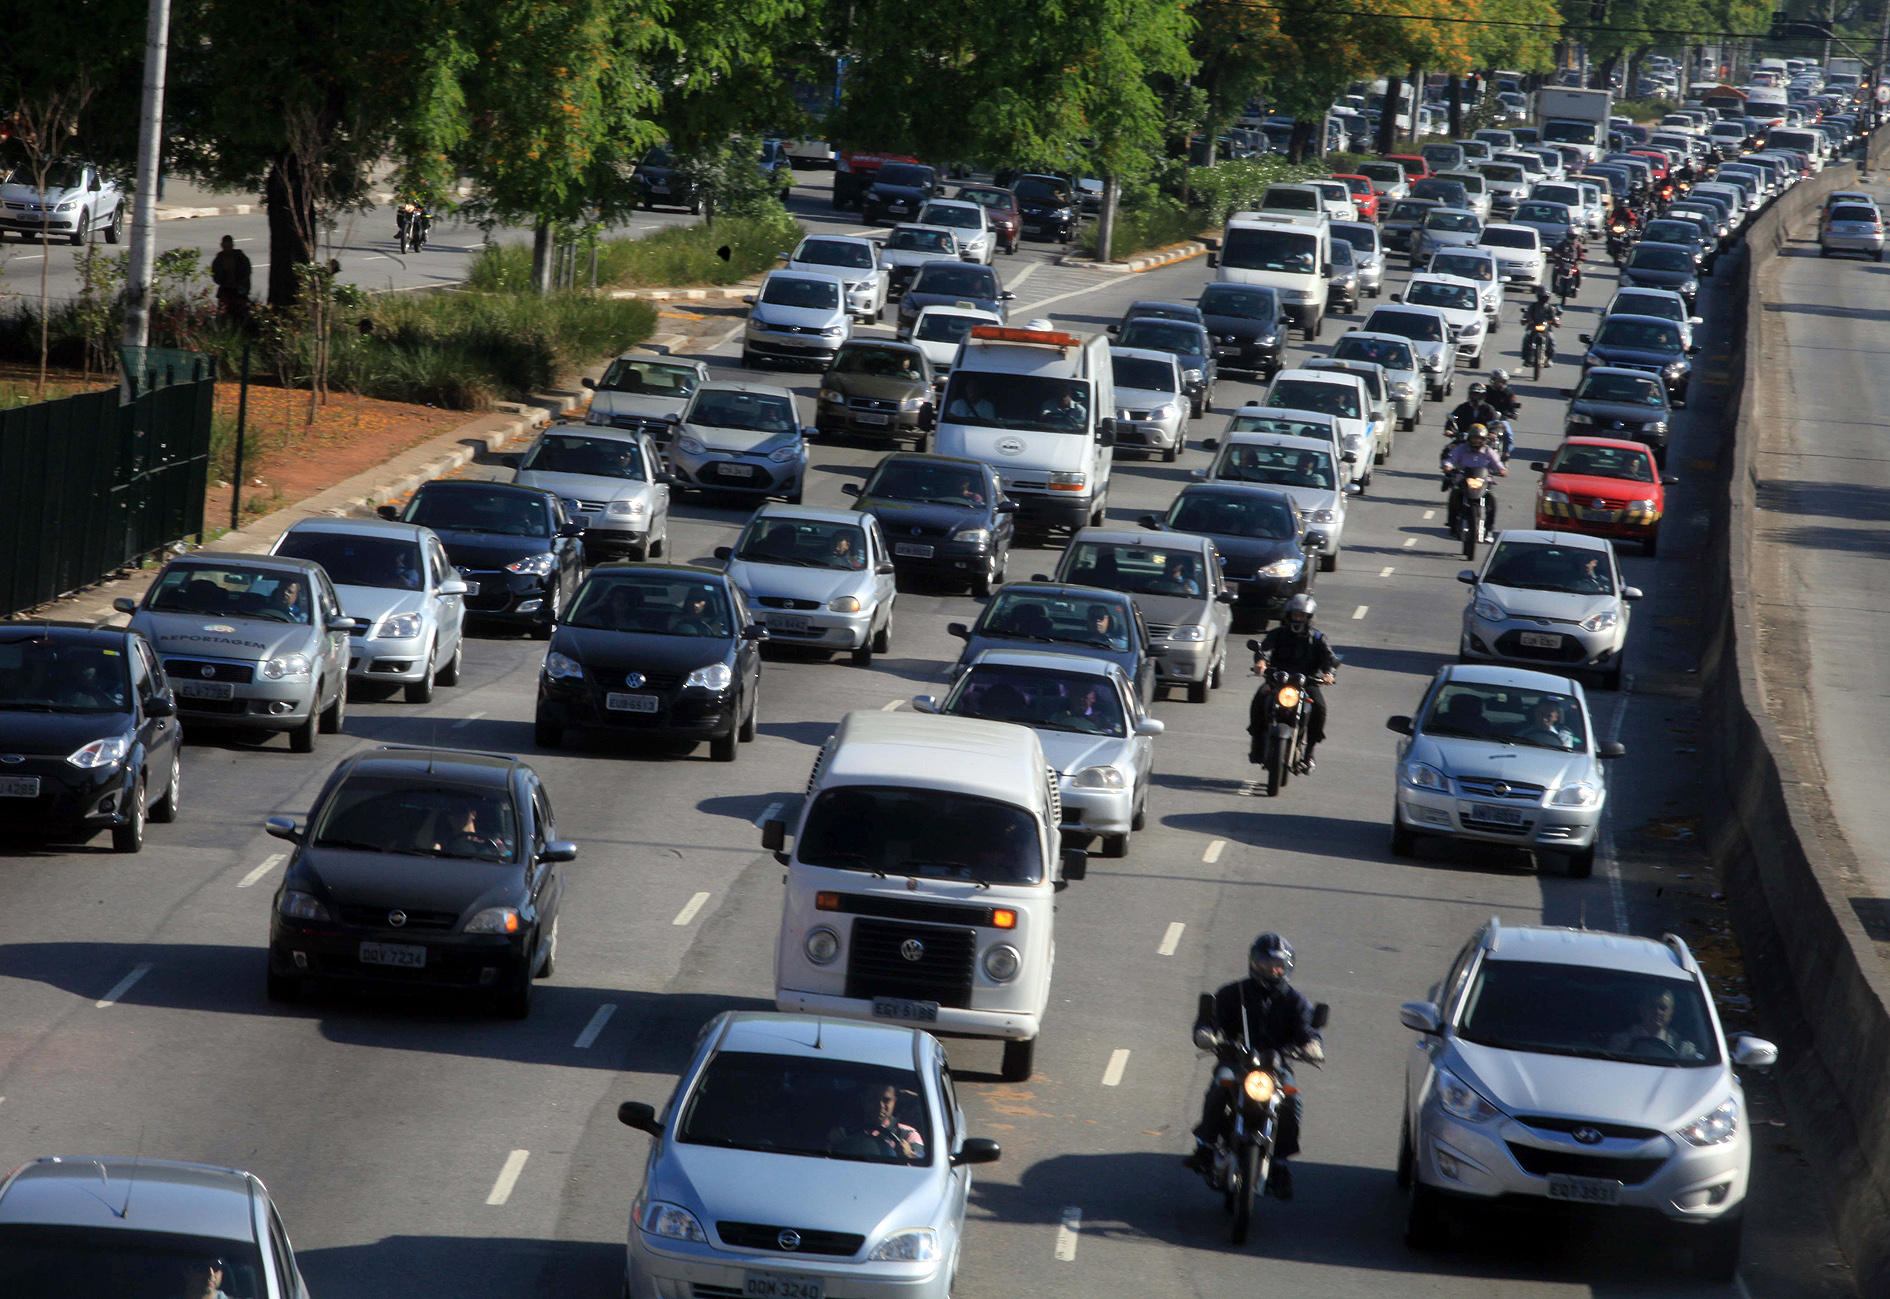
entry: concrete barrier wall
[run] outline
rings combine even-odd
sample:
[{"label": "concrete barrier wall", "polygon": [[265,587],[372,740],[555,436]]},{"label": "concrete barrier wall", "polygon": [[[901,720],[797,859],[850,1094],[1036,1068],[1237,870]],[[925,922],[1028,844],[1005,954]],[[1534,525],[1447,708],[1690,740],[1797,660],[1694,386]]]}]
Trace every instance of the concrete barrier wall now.
[{"label": "concrete barrier wall", "polygon": [[[1776,261],[1792,233],[1810,229],[1825,193],[1857,183],[1856,168],[1845,164],[1791,189],[1753,223],[1735,277],[1733,310],[1744,323],[1744,336],[1733,354],[1718,462],[1725,488],[1723,508],[1715,512],[1703,562],[1711,626],[1701,667],[1711,750],[1730,814],[1712,832],[1734,926],[1746,959],[1758,1014],[1781,1048],[1780,1080],[1800,1136],[1822,1171],[1831,1221],[1864,1296],[1890,1295],[1890,979],[1847,899],[1833,861],[1819,840],[1791,754],[1766,710],[1752,562],[1761,527],[1756,507],[1758,430],[1772,417],[1760,365],[1768,340],[1764,298],[1771,295]],[[1890,129],[1872,142],[1879,167],[1890,152]]]}]

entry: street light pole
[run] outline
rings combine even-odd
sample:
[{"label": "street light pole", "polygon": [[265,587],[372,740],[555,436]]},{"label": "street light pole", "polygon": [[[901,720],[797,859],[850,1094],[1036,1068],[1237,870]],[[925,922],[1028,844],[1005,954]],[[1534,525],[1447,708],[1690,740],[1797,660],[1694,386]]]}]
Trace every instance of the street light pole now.
[{"label": "street light pole", "polygon": [[155,209],[163,136],[163,104],[166,76],[170,0],[149,0],[144,81],[141,108],[138,158],[125,297],[125,312],[121,343],[131,347],[144,347],[148,342],[150,293],[155,253]]}]

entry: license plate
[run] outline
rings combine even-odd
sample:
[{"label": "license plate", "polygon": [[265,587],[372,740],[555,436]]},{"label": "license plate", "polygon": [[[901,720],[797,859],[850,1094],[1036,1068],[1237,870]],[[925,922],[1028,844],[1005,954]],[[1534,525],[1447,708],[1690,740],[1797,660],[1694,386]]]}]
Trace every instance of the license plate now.
[{"label": "license plate", "polygon": [[765,618],[765,625],[771,629],[793,632],[806,632],[809,627],[809,619],[802,615],[768,614]]},{"label": "license plate", "polygon": [[1584,508],[1581,511],[1581,519],[1600,522],[1610,522],[1614,520],[1617,512],[1611,510]]},{"label": "license plate", "polygon": [[651,183],[648,187],[652,193],[668,193],[670,190],[670,185],[663,183]]},{"label": "license plate", "polygon": [[1525,647],[1547,649],[1560,649],[1562,644],[1562,637],[1558,634],[1523,632],[1519,634],[1519,642]]},{"label": "license plate", "polygon": [[1588,1204],[1613,1205],[1618,1203],[1622,1184],[1617,1181],[1568,1175],[1551,1175],[1548,1180],[1548,1198]]},{"label": "license plate", "polygon": [[172,679],[175,692],[180,697],[213,700],[229,700],[233,698],[234,692],[233,684],[224,682],[204,682]]},{"label": "license plate", "polygon": [[20,797],[29,798],[38,797],[40,790],[40,779],[36,777],[2,777],[0,781],[0,797]]},{"label": "license plate", "polygon": [[413,969],[425,968],[427,948],[420,946],[362,942],[359,951],[359,958],[362,963]]},{"label": "license plate", "polygon": [[888,205],[888,210],[894,212],[902,212],[906,210],[906,205],[902,203],[893,203]]},{"label": "license plate", "polygon": [[718,467],[721,476],[748,478],[757,476],[759,471],[756,467],[744,464],[734,463],[724,463]]},{"label": "license plate", "polygon": [[747,1272],[744,1276],[743,1295],[749,1299],[825,1299],[824,1278],[767,1273]]},{"label": "license plate", "polygon": [[867,425],[888,425],[891,418],[889,414],[876,412],[855,412],[854,417],[857,422]]},{"label": "license plate", "polygon": [[612,710],[655,714],[659,708],[659,698],[653,695],[611,692],[606,695],[606,708]]},{"label": "license plate", "polygon": [[1505,806],[1476,803],[1471,806],[1471,815],[1477,819],[1507,825],[1521,825],[1523,821],[1523,812],[1519,809]]},{"label": "license plate", "polygon": [[1042,227],[1037,224],[1025,223],[1022,228],[1025,233],[1035,234],[1041,232]]},{"label": "license plate", "polygon": [[894,544],[895,555],[916,558],[933,558],[936,549],[930,545],[903,542]]},{"label": "license plate", "polygon": [[909,1021],[936,1022],[940,1003],[880,997],[873,998],[873,1017]]}]

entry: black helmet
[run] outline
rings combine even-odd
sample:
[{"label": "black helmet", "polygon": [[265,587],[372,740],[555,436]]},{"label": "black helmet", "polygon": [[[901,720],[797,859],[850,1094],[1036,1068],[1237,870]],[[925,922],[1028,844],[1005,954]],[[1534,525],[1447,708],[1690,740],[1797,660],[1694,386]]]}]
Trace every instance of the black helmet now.
[{"label": "black helmet", "polygon": [[1538,285],[1535,290],[1536,296],[1538,301],[1546,301],[1550,296],[1550,291],[1546,286]]},{"label": "black helmet", "polygon": [[1469,396],[1472,400],[1484,396],[1487,391],[1486,385],[1480,382],[1470,384],[1468,391]]},{"label": "black helmet", "polygon": [[[1281,934],[1269,932],[1260,935],[1254,940],[1249,953],[1249,975],[1255,982],[1269,988],[1278,987],[1289,978],[1294,968],[1294,952],[1290,943]],[[1263,963],[1280,962],[1284,971],[1276,977],[1271,971],[1261,969]]]}]

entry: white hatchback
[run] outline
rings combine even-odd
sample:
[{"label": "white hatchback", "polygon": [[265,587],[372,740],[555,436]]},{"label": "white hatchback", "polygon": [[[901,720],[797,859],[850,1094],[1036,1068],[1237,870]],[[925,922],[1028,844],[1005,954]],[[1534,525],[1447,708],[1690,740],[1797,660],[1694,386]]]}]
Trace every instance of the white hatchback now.
[{"label": "white hatchback", "polygon": [[1476,282],[1455,276],[1420,274],[1410,278],[1403,295],[1394,295],[1394,301],[1434,308],[1443,315],[1448,325],[1459,363],[1472,369],[1480,365],[1488,328],[1488,323]]}]

